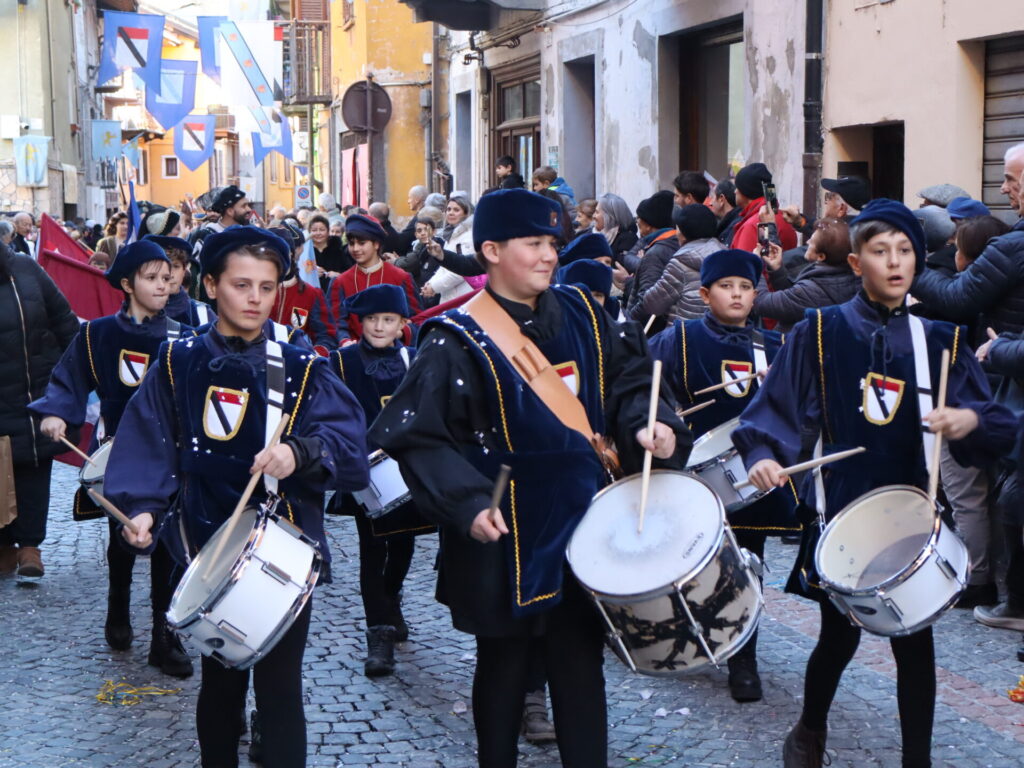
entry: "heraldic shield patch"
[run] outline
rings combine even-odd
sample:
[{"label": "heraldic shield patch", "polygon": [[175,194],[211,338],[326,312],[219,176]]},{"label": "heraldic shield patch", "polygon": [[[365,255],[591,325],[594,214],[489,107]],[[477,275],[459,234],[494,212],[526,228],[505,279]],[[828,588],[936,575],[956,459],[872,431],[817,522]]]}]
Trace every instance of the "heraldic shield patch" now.
[{"label": "heraldic shield patch", "polygon": [[308,310],[298,307],[293,307],[291,311],[291,324],[293,328],[304,329],[309,314]]},{"label": "heraldic shield patch", "polygon": [[237,433],[243,421],[249,397],[247,393],[237,390],[212,386],[208,390],[204,411],[204,433],[211,439],[226,441],[232,439]]},{"label": "heraldic shield patch", "polygon": [[148,368],[150,358],[149,354],[142,353],[121,349],[118,366],[119,378],[124,385],[134,388],[140,384]]},{"label": "heraldic shield patch", "polygon": [[883,376],[872,372],[860,383],[863,391],[863,399],[862,410],[866,419],[872,424],[885,425],[891,422],[900,406],[905,388],[905,381]]},{"label": "heraldic shield patch", "polygon": [[[754,364],[749,361],[740,361],[722,360],[722,383],[731,382],[754,373]],[[749,391],[754,380],[750,379],[745,381],[733,383],[725,387],[725,392],[734,397],[745,397]]]},{"label": "heraldic shield patch", "polygon": [[575,361],[569,361],[554,366],[555,370],[569,389],[572,394],[578,396],[579,392],[579,378],[578,367]]}]

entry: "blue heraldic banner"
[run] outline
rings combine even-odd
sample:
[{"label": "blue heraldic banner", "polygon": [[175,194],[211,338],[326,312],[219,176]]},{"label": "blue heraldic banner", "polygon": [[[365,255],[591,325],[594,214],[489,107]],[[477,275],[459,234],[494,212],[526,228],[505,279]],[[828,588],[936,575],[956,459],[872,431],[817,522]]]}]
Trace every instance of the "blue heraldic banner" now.
[{"label": "blue heraldic banner", "polygon": [[253,107],[249,110],[257,123],[259,130],[252,133],[254,164],[259,165],[269,152],[276,151],[291,161],[292,155],[292,142],[289,123],[286,117],[278,110]]},{"label": "blue heraldic banner", "polygon": [[205,162],[209,159],[213,152],[215,135],[214,131],[216,119],[214,115],[189,115],[174,128],[174,153],[190,170],[195,171]]},{"label": "blue heraldic banner", "polygon": [[160,65],[160,90],[146,89],[145,104],[147,110],[165,130],[169,130],[178,124],[193,111],[195,104],[196,82],[198,66],[196,61],[162,59]]},{"label": "blue heraldic banner", "polygon": [[104,37],[99,69],[97,73],[97,84],[102,85],[125,70],[134,70],[149,90],[160,92],[160,71],[161,53],[165,16],[159,15],[105,11],[104,16]]},{"label": "blue heraldic banner", "polygon": [[51,137],[32,135],[25,135],[13,139],[16,171],[16,186],[35,187],[47,186],[47,175],[48,147]]}]

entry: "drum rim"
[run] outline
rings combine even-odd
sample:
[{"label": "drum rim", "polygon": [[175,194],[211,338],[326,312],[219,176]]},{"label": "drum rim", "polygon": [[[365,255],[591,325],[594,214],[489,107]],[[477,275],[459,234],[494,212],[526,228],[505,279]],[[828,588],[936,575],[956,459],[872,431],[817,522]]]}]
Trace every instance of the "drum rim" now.
[{"label": "drum rim", "polygon": [[[858,497],[845,506],[826,526],[816,546],[814,562],[822,586],[841,594],[854,597],[870,596],[902,584],[921,568],[935,550],[943,525],[941,515],[937,513],[934,501],[920,488],[910,485],[891,485],[880,487]],[[882,581],[869,587],[859,588],[852,588],[840,585],[828,578],[821,568],[821,553],[831,525],[866,499],[893,491],[911,491],[924,498],[933,509],[934,517],[932,528],[927,540],[918,555],[907,565],[896,573]]]},{"label": "drum rim", "polygon": [[[731,444],[731,434],[739,425],[740,419],[738,416],[724,422],[713,428],[707,431],[696,440],[691,447],[691,455],[703,442],[709,442],[713,434],[727,425],[735,423],[735,426],[729,430],[730,442]],[[730,452],[728,450],[719,453],[712,457],[696,464],[688,464],[685,470],[696,470],[719,462],[721,457]],[[738,450],[732,443],[732,451],[738,454]]]},{"label": "drum rim", "polygon": [[[177,621],[173,620],[170,615],[171,609],[184,589],[186,583],[198,568],[202,555],[202,550],[192,559],[174,591],[166,613],[169,624],[175,629],[181,628],[202,618],[223,596],[228,587],[238,581],[241,562],[253,552],[255,541],[265,528],[272,512],[267,512],[258,507],[249,506],[244,509],[241,514],[253,509],[256,520],[249,533],[240,553],[230,569],[220,581],[210,590],[208,595],[196,609]],[[231,518],[227,519],[217,530],[214,535],[225,527]]]},{"label": "drum rim", "polygon": [[368,463],[371,468],[377,464],[383,463],[386,460],[396,460],[391,457],[382,449],[377,449],[369,454],[367,459]]},{"label": "drum rim", "polygon": [[[575,528],[566,546],[565,556],[573,575],[580,584],[594,596],[600,595],[609,598],[608,602],[622,601],[616,604],[626,604],[627,600],[631,601],[643,598],[648,599],[665,594],[666,589],[673,590],[677,584],[689,582],[693,575],[705,567],[719,548],[728,523],[722,500],[710,485],[700,477],[690,472],[671,469],[653,469],[650,475],[665,474],[682,475],[690,477],[706,487],[714,498],[720,514],[722,523],[713,544],[697,564],[688,571],[667,584],[646,592],[623,595],[612,595],[592,588],[581,579],[573,567],[570,552],[579,524]],[[640,472],[619,479],[603,488],[593,496],[587,511],[607,492],[619,485],[640,477]]]},{"label": "drum rim", "polygon": [[[97,485],[102,484],[105,476],[106,467],[105,465],[102,472],[93,479],[85,480],[85,472],[92,466],[84,460],[79,472],[79,483],[87,488],[95,488]],[[93,453],[89,455],[90,459],[94,459],[102,453],[109,453],[113,443],[113,436],[100,443]]]}]

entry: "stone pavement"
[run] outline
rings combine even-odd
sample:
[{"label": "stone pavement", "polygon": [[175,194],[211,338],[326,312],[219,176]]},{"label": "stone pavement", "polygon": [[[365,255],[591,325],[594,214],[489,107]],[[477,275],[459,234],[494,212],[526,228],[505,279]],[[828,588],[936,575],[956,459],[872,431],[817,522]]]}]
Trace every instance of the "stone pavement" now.
[{"label": "stone pavement", "polygon": [[[49,538],[43,548],[48,574],[37,587],[17,586],[11,578],[0,582],[0,768],[109,767],[178,768],[197,765],[193,712],[198,679],[176,681],[145,665],[150,620],[146,606],[148,565],[140,559],[133,612],[137,641],[129,653],[110,652],[102,637],[106,584],[104,557],[106,526],[99,522],[75,524],[66,510],[77,478],[71,469],[56,464]],[[358,592],[356,531],[350,519],[331,517],[328,526],[335,563],[335,583],[317,589],[305,673],[310,766],[389,766],[471,768],[475,763],[470,701],[473,641],[451,629],[446,612],[432,600],[434,541],[421,537],[404,595],[412,636],[400,651],[397,675],[373,682],[361,675],[364,630]],[[607,662],[611,766],[780,766],[781,739],[799,714],[804,663],[812,647],[817,623],[817,607],[780,592],[795,548],[769,544],[768,613],[761,626],[760,657],[766,693],[763,703],[738,705],[729,698],[724,673],[708,669],[678,680],[633,676],[610,655]],[[940,692],[933,751],[936,766],[1024,766],[1024,706],[1008,702],[1006,691],[1024,670],[1014,657],[1019,635],[977,626],[966,611],[952,611],[936,625]],[[886,641],[866,635],[833,706],[829,742],[835,767],[900,765],[894,670]],[[117,707],[99,703],[95,697],[106,679],[177,691],[145,698],[135,706]],[[522,745],[523,768],[558,766],[557,750]]]}]

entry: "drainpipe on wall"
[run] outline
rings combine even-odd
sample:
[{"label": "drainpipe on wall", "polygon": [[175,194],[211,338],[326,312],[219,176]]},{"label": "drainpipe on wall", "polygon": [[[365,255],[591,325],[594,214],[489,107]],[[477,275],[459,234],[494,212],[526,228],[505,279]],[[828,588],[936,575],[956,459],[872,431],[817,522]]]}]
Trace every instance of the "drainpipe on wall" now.
[{"label": "drainpipe on wall", "polygon": [[430,85],[430,97],[428,133],[428,138],[425,149],[425,176],[424,185],[428,190],[433,191],[433,160],[436,149],[439,145],[437,132],[438,128],[439,65],[438,60],[440,49],[438,23],[432,23],[432,43]]},{"label": "drainpipe on wall", "polygon": [[806,7],[804,130],[803,177],[803,200],[802,209],[808,217],[817,215],[820,180],[822,176],[822,159],[823,143],[822,122],[824,26],[824,0],[807,0]]}]

